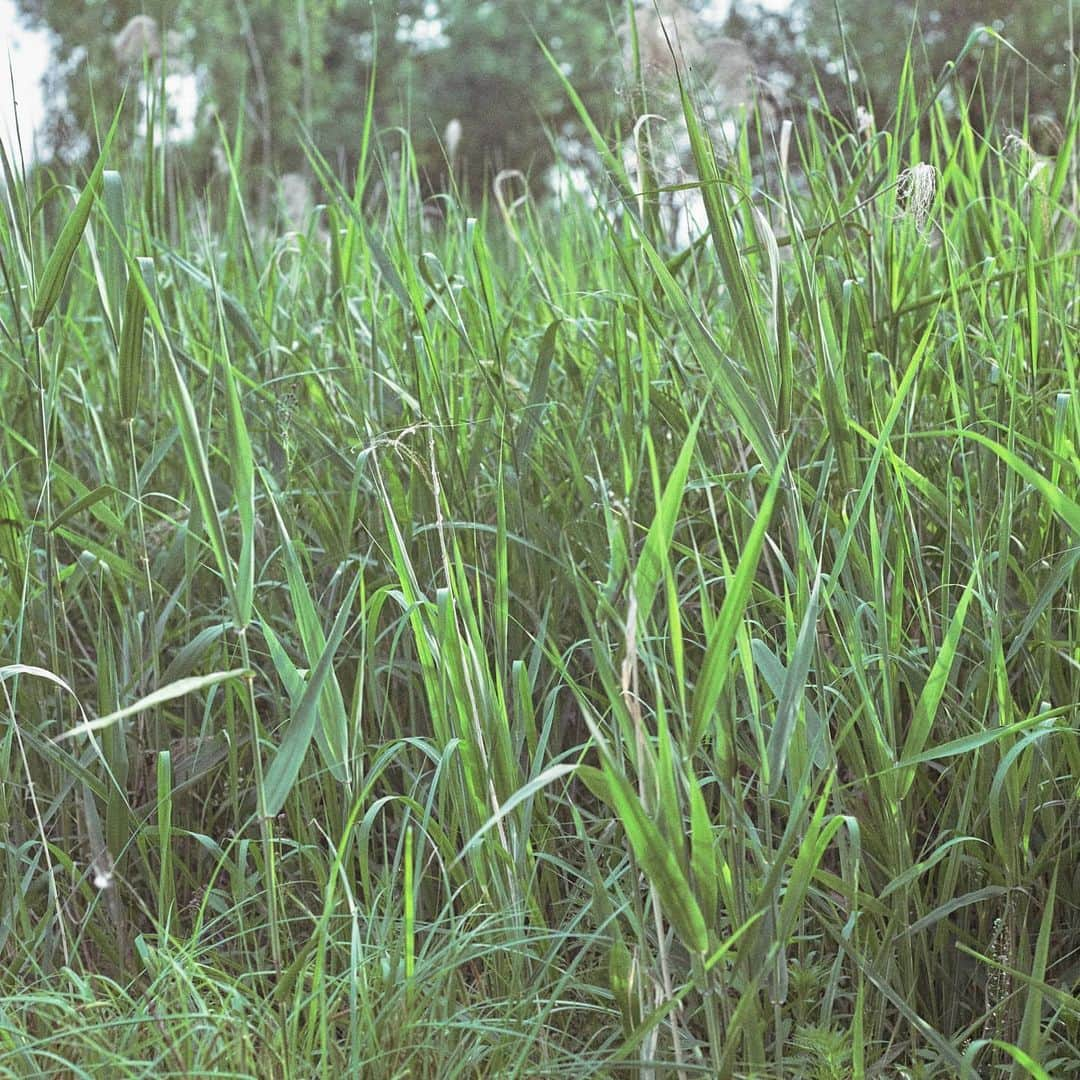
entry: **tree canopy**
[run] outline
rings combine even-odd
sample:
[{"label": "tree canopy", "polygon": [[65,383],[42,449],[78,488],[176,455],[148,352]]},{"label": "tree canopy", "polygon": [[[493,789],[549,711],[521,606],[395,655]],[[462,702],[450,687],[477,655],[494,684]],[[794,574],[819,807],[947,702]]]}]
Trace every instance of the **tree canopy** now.
[{"label": "tree canopy", "polygon": [[[627,20],[624,0],[347,0],[236,0],[224,6],[201,0],[89,0],[77,6],[65,0],[17,0],[24,14],[55,31],[59,45],[49,95],[56,106],[45,142],[54,156],[74,157],[99,117],[115,108],[131,65],[117,56],[116,37],[133,17],[146,14],[162,25],[162,51],[173,53],[172,65],[192,71],[198,86],[198,132],[186,155],[186,168],[196,177],[210,169],[219,118],[229,134],[244,127],[244,174],[257,180],[303,167],[302,129],[333,165],[347,169],[358,151],[366,89],[374,77],[376,124],[408,131],[422,171],[437,185],[444,169],[440,138],[450,120],[459,121],[461,176],[474,191],[500,167],[538,172],[553,156],[551,133],[573,129],[577,114],[537,41],[548,46],[593,114],[605,124],[623,110],[625,78],[616,31]],[[786,86],[789,104],[826,97],[831,108],[895,100],[896,64],[910,37],[921,68],[915,78],[932,78],[960,51],[974,27],[986,24],[1012,44],[1005,48],[991,36],[969,52],[961,76],[971,82],[980,62],[1011,63],[1017,109],[1030,98],[1036,111],[1063,113],[1069,98],[1068,0],[1019,5],[1003,0],[950,0],[929,5],[878,0],[795,0],[786,11],[767,14],[751,2],[732,3],[725,33],[744,42],[764,74]],[[716,8],[709,0],[687,0],[687,9]],[[139,106],[135,95],[128,102],[134,116]]]},{"label": "tree canopy", "polygon": [[18,0],[25,16],[54,30],[59,48],[48,94],[55,107],[45,140],[50,153],[68,157],[93,127],[92,113],[105,114],[118,104],[130,65],[116,55],[115,40],[133,17],[146,14],[160,23],[173,66],[196,74],[201,138],[191,150],[189,167],[207,166],[217,117],[231,133],[244,124],[249,166],[280,172],[298,168],[304,159],[298,135],[303,129],[331,162],[348,163],[358,149],[367,86],[374,76],[377,125],[409,129],[422,165],[438,171],[441,158],[439,138],[451,118],[462,123],[462,159],[475,180],[485,168],[513,166],[527,170],[550,154],[544,132],[571,120],[572,110],[556,74],[536,44],[540,38],[553,49],[583,95],[596,102],[612,84],[612,5],[606,0],[585,0],[569,5],[556,0],[397,0],[392,4],[362,0],[240,0],[223,6],[200,0],[114,0],[73,5],[64,0]]}]

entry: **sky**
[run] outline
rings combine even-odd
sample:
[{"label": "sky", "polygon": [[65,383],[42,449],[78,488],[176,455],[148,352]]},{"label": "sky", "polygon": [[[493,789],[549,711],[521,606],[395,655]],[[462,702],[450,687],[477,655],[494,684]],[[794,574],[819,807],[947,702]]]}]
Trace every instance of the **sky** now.
[{"label": "sky", "polygon": [[[42,31],[30,31],[16,25],[16,8],[13,0],[0,0],[0,106],[0,136],[8,147],[14,147],[14,103],[18,103],[19,121],[25,149],[29,155],[32,132],[41,126],[45,116],[45,108],[41,87],[41,80],[46,70],[49,59],[49,35]],[[12,92],[12,75],[14,78],[14,102]]]}]

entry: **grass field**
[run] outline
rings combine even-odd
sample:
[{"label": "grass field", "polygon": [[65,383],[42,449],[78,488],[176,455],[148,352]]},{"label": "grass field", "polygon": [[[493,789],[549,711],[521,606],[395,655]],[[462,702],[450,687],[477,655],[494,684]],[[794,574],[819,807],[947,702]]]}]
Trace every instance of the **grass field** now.
[{"label": "grass field", "polygon": [[437,225],[424,224],[402,140],[364,127],[360,176],[343,188],[312,150],[326,204],[303,234],[270,235],[247,211],[235,172],[206,200],[185,181],[179,156],[107,148],[92,177],[24,177],[8,153],[0,234],[0,1076],[509,1077],[1063,1077],[1080,1073],[1080,744],[1080,436],[1076,112],[1064,119],[1057,157],[1036,157],[991,84],[976,93],[986,123],[977,131],[950,76],[918,93],[905,66],[896,111],[869,131],[817,112],[796,119],[785,164],[766,125],[751,117],[737,146],[713,153],[687,107],[696,170],[709,214],[708,238],[683,253],[667,250],[639,182],[612,156],[598,199],[485,203],[474,218],[451,196]]}]

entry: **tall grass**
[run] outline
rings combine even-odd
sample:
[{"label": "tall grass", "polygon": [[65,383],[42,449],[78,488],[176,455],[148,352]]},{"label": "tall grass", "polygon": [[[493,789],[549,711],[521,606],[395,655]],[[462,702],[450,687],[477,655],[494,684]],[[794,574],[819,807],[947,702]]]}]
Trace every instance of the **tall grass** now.
[{"label": "tall grass", "polygon": [[916,91],[906,65],[894,116],[876,130],[813,113],[800,122],[784,159],[752,115],[735,147],[717,153],[686,95],[686,121],[709,220],[708,238],[674,256],[635,199],[516,203],[473,217],[453,198],[435,228],[420,214],[408,141],[364,127],[359,175],[344,183],[310,150],[327,202],[301,234],[260,235],[234,171],[211,199],[180,184],[171,205],[153,163],[105,151],[81,198],[40,173],[25,181],[7,153],[0,230],[0,779],[0,1071],[6,1075],[487,1076],[1071,1076],[1080,1061],[1077,795],[1080,610],[1075,109],[1056,160],[1038,158],[992,109],[985,131]]}]

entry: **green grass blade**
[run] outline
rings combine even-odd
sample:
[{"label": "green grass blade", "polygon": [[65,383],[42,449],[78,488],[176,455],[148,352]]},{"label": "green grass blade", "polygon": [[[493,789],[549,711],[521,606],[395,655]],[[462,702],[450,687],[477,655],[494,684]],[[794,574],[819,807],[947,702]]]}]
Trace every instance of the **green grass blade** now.
[{"label": "green grass blade", "polygon": [[314,732],[319,700],[328,677],[331,673],[334,657],[343,638],[351,616],[351,609],[362,578],[358,575],[346,594],[326,641],[326,645],[311,675],[266,773],[261,805],[262,812],[269,816],[277,816],[295,785]]},{"label": "green grass blade", "polygon": [[[247,669],[234,669],[206,675],[180,679],[141,698],[134,703],[95,720],[82,723],[59,735],[57,739],[68,739],[102,730],[120,721],[157,707],[167,702],[211,687],[232,679],[251,676]],[[5,669],[0,669],[1,677]]]},{"label": "green grass blade", "polygon": [[[920,694],[901,753],[903,759],[911,758],[922,752],[936,720],[940,703],[948,682],[960,641],[969,606],[975,594],[974,590],[976,577],[974,572],[961,596],[925,684]],[[897,769],[895,791],[897,799],[902,799],[910,789],[915,777],[915,769]]]},{"label": "green grass blade", "polygon": [[[701,416],[699,412],[684,441],[678,458],[670,473],[647,536],[635,573],[634,588],[639,618],[643,627],[649,618],[664,569],[670,555],[670,550],[690,468],[693,459]],[[644,436],[651,446],[650,434],[645,431]]]},{"label": "green grass blade", "polygon": [[807,678],[817,641],[818,619],[818,607],[821,579],[819,574],[815,580],[795,645],[788,665],[784,684],[777,710],[775,723],[767,744],[770,796],[775,796],[782,781],[790,744],[795,734],[800,704],[805,695]]},{"label": "green grass blade", "polygon": [[[688,752],[691,756],[699,745],[714,715],[730,671],[732,651],[736,634],[749,599],[769,524],[773,513],[785,467],[783,458],[774,471],[742,553],[728,583],[723,603],[709,637],[692,701],[692,713]],[[726,760],[733,754],[733,746],[720,747],[721,756]],[[732,768],[733,762],[728,759],[727,765]]]}]

